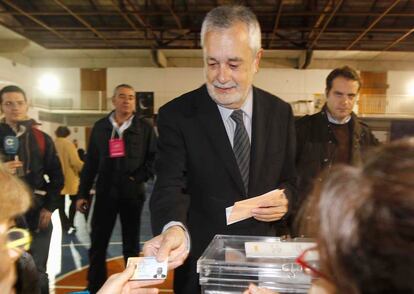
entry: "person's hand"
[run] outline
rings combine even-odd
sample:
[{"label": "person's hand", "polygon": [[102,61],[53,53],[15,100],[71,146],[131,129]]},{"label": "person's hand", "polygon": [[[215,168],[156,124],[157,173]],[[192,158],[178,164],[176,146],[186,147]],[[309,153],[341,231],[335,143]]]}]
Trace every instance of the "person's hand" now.
[{"label": "person's hand", "polygon": [[133,274],[135,270],[136,264],[130,264],[123,272],[111,275],[105,283],[97,293],[98,294],[154,294],[158,293],[158,289],[154,288],[141,288],[147,286],[159,284],[165,281],[163,280],[156,280],[134,281],[129,281]]},{"label": "person's hand", "polygon": [[82,213],[86,213],[88,209],[89,205],[89,201],[86,199],[78,199],[76,202],[76,207],[78,211]]},{"label": "person's hand", "polygon": [[254,208],[251,212],[253,217],[257,220],[265,222],[269,222],[276,221],[280,219],[287,213],[288,209],[288,201],[285,194],[283,193],[278,193],[272,196],[262,202],[258,208]]},{"label": "person's hand", "polygon": [[264,288],[260,288],[253,284],[250,284],[247,290],[244,291],[243,294],[278,294],[278,292]]},{"label": "person's hand", "polygon": [[156,256],[157,262],[162,262],[168,258],[168,268],[173,269],[183,264],[188,255],[187,238],[183,229],[179,226],[172,226],[165,231],[161,234],[153,238],[145,243],[143,250],[144,256]]},{"label": "person's hand", "polygon": [[13,161],[4,162],[3,165],[8,172],[14,175],[16,174],[16,169],[19,168],[23,167],[23,162],[18,160],[11,160]]},{"label": "person's hand", "polygon": [[47,228],[51,220],[52,212],[44,208],[42,208],[40,212],[39,220],[38,229],[42,230]]}]

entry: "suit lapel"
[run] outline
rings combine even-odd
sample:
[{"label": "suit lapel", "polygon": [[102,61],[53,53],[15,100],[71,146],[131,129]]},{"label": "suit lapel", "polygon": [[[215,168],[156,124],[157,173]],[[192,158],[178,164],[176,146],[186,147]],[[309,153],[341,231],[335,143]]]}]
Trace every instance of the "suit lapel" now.
[{"label": "suit lapel", "polygon": [[[261,96],[261,95],[256,88],[253,88],[253,107],[252,128],[252,132],[250,166],[249,191],[254,191],[255,184],[260,183],[259,175],[260,177],[260,170],[264,160],[266,160],[265,156],[266,152],[266,143],[270,134],[268,132],[268,128],[270,117],[265,104],[265,100]],[[256,195],[248,195],[251,196],[258,196]]]},{"label": "suit lapel", "polygon": [[209,96],[205,86],[204,85],[200,92],[200,96],[198,97],[197,110],[197,116],[205,133],[206,133],[213,148],[217,153],[232,178],[240,190],[240,195],[244,194],[244,186],[237,163],[222,120],[220,113],[216,104]]}]

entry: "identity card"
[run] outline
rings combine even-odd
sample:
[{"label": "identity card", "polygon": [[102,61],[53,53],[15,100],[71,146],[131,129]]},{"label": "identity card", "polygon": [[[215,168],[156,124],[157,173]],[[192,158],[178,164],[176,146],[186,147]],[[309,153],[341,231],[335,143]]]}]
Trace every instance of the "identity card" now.
[{"label": "identity card", "polygon": [[158,262],[155,256],[150,257],[132,257],[128,258],[127,265],[128,267],[132,263],[136,264],[135,272],[134,273],[130,280],[149,280],[166,279],[168,270],[167,271],[167,266],[168,260],[162,262]]}]

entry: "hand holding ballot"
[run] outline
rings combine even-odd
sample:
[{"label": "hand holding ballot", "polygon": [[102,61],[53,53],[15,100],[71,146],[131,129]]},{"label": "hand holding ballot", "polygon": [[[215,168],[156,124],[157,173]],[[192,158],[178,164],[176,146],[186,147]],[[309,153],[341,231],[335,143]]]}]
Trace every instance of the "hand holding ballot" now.
[{"label": "hand holding ballot", "polygon": [[288,200],[285,195],[283,190],[278,190],[278,189],[267,193],[262,196],[268,195],[269,196],[259,203],[258,207],[252,209],[252,214],[254,218],[260,221],[269,222],[276,221],[280,219],[287,213],[288,209]]},{"label": "hand holding ballot", "polygon": [[269,222],[276,221],[280,219],[287,213],[288,209],[288,201],[285,194],[284,195],[284,190],[277,189],[261,195],[241,201],[235,202],[234,206],[226,208],[227,225],[252,217],[260,221]]}]

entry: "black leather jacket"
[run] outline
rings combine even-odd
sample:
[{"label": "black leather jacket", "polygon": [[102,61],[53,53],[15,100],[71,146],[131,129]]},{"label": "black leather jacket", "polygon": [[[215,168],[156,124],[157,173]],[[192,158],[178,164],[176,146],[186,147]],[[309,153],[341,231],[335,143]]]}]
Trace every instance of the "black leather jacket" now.
[{"label": "black leather jacket", "polygon": [[111,137],[113,127],[109,119],[109,115],[95,123],[91,135],[86,157],[86,161],[81,173],[79,191],[78,197],[85,199],[89,198],[89,192],[94,182],[95,177],[97,176],[96,189],[97,194],[103,193],[104,194],[109,191],[109,187],[113,184],[114,178],[120,178],[124,185],[131,185],[131,197],[137,194],[136,189],[140,189],[139,185],[146,181],[153,176],[153,164],[155,157],[155,147],[156,149],[155,134],[153,128],[145,119],[139,118],[135,115],[130,126],[123,133],[126,154],[125,157],[113,158],[109,158],[109,141]]},{"label": "black leather jacket", "polygon": [[[331,128],[327,117],[325,105],[322,111],[312,115],[307,115],[297,120],[296,125],[297,142],[296,163],[298,175],[299,204],[306,195],[311,189],[313,180],[318,177],[321,171],[332,166],[337,152],[337,141]],[[356,166],[361,164],[365,153],[370,146],[377,146],[379,142],[365,123],[358,119],[358,117],[352,112],[350,121],[351,127],[351,160],[350,164]]]},{"label": "black leather jacket", "polygon": [[[24,163],[24,174],[23,179],[30,187],[33,191],[38,190],[47,194],[34,200],[35,205],[38,204],[39,208],[45,208],[53,212],[59,206],[60,192],[63,186],[64,180],[60,162],[57,156],[53,141],[46,133],[41,132],[44,139],[44,149],[42,152],[34,133],[33,126],[34,120],[30,120],[19,123],[25,127],[24,133],[18,137],[19,141],[19,148],[18,153],[19,159]],[[14,160],[13,156],[5,154],[3,145],[5,136],[17,136],[12,128],[4,122],[0,122],[0,152],[3,161],[7,161]],[[44,177],[46,174],[48,178],[47,182]]]}]

